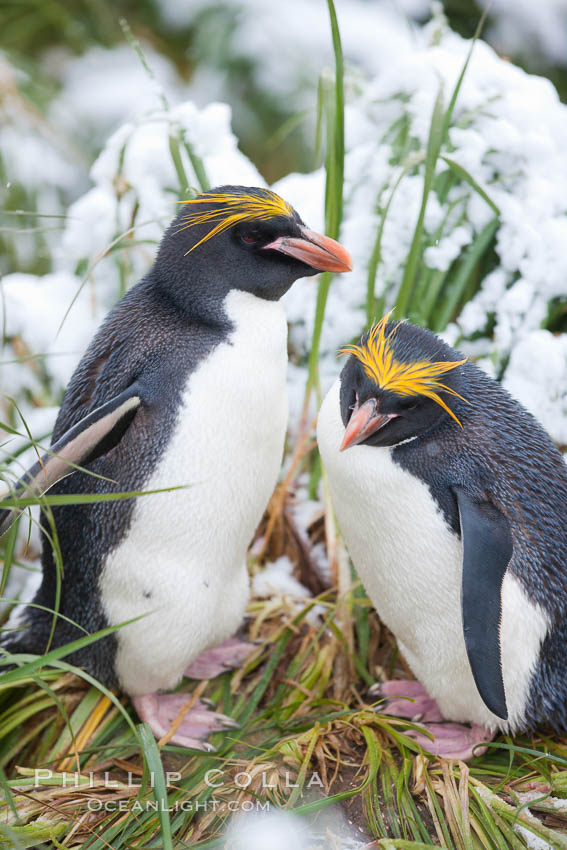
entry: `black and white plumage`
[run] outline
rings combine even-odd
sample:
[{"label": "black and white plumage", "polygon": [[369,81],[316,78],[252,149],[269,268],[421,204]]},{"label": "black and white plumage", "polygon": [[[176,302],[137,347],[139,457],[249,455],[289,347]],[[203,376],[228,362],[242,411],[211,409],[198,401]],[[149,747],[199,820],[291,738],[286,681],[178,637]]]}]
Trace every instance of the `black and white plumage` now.
[{"label": "black and white plumage", "polygon": [[[68,385],[52,436],[56,457],[47,456],[27,474],[20,491],[66,494],[127,492],[175,487],[184,489],[126,500],[52,507],[64,570],[59,611],[90,633],[144,615],[141,619],[70,657],[105,684],[138,696],[174,687],[197,654],[231,636],[242,620],[249,594],[245,553],[278,478],[287,421],[287,324],[279,299],[297,279],[323,270],[346,271],[351,267],[347,252],[334,241],[309,231],[292,208],[269,190],[227,186],[202,195],[184,207],[165,234],[152,270],[111,311],[90,345]],[[12,650],[42,653],[48,645],[56,599],[57,577],[51,544],[43,539],[43,583],[34,601],[47,609],[28,607]],[[51,647],[79,638],[85,633],[60,617],[57,621]],[[101,478],[73,470],[65,460],[80,464]]]},{"label": "black and white plumage", "polygon": [[351,355],[323,403],[318,420],[318,440],[340,528],[357,570],[381,618],[393,632],[409,666],[448,720],[477,724],[489,732],[525,730],[546,722],[567,730],[567,468],[560,453],[538,422],[501,386],[427,330],[407,324],[382,321],[350,350]]}]

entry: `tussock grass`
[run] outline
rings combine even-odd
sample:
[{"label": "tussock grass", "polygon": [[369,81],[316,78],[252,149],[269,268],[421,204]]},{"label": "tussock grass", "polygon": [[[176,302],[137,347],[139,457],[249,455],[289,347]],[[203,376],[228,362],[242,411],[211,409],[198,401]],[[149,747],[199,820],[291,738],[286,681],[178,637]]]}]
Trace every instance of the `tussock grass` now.
[{"label": "tussock grass", "polygon": [[[0,846],[88,848],[223,846],[222,829],[235,807],[254,808],[257,804],[292,809],[313,822],[327,806],[341,806],[374,846],[412,848],[435,845],[450,848],[517,848],[525,846],[518,825],[559,848],[567,846],[567,746],[557,737],[541,734],[519,739],[500,738],[469,765],[427,757],[405,733],[412,723],[380,714],[380,702],[367,696],[368,684],[384,676],[408,675],[392,638],[379,621],[354,576],[344,598],[331,586],[302,606],[286,597],[252,598],[245,627],[248,637],[260,642],[244,668],[203,684],[203,695],[241,724],[239,729],[211,736],[217,753],[196,752],[154,740],[148,727],[137,722],[126,699],[105,690],[83,673],[80,678],[64,660],[65,650],[51,651],[45,658],[13,658],[22,665],[0,679],[0,763],[4,800],[0,808]],[[269,559],[286,551],[298,562],[287,512],[281,518],[281,533],[265,543]],[[310,527],[307,551],[321,536],[321,518]],[[527,812],[523,792],[535,798]],[[190,692],[196,685],[185,680],[180,689]],[[312,617],[315,603],[320,616]]]}]

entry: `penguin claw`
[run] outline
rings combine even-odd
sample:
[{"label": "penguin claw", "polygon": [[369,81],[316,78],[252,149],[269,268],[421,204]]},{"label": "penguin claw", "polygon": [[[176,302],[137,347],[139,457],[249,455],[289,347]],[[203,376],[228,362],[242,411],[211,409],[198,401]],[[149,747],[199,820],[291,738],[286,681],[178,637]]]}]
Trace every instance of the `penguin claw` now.
[{"label": "penguin claw", "polygon": [[[169,738],[168,743],[214,753],[217,749],[205,739],[213,732],[239,728],[239,724],[233,719],[223,714],[211,711],[203,700],[198,699],[187,712],[173,735]],[[187,693],[165,694],[153,694],[133,697],[133,704],[141,720],[148,723],[157,740],[164,737],[167,733],[190,697]]]},{"label": "penguin claw", "polygon": [[197,738],[190,738],[176,733],[168,742],[168,744],[172,744],[190,749],[198,750],[210,753],[217,753],[217,748],[207,741],[203,741]]},{"label": "penguin claw", "polygon": [[423,724],[422,728],[433,735],[432,739],[416,730],[408,730],[405,734],[413,739],[426,751],[438,757],[449,759],[457,759],[461,761],[469,761],[473,758],[483,755],[487,749],[486,744],[490,742],[495,735],[483,727],[473,724],[467,726],[457,723],[445,722],[439,723]]},{"label": "penguin claw", "polygon": [[213,678],[232,669],[238,668],[252,653],[256,648],[254,644],[241,640],[237,637],[233,637],[216,646],[202,653],[189,665],[185,672],[185,676],[195,679],[208,679]]}]

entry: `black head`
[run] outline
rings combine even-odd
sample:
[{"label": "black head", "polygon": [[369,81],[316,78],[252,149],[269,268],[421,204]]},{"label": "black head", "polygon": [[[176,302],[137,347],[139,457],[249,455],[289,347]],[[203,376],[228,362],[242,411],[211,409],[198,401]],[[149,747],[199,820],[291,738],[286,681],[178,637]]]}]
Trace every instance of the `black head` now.
[{"label": "black head", "polygon": [[346,347],[342,352],[352,354],[341,373],[340,405],[345,432],[341,450],[360,444],[375,446],[393,446],[421,435],[443,420],[454,423],[455,427],[461,427],[458,415],[467,402],[461,395],[464,359],[430,331],[404,322],[388,322],[387,315],[362,337],[360,345]]},{"label": "black head", "polygon": [[343,272],[352,269],[349,254],[334,240],[310,231],[293,208],[270,190],[250,187],[222,186],[200,195],[184,205],[164,236],[157,257],[154,274],[162,288],[166,289],[179,306],[189,306],[200,300],[208,302],[221,300],[233,289],[243,290],[268,300],[278,300],[297,279],[324,271]]}]

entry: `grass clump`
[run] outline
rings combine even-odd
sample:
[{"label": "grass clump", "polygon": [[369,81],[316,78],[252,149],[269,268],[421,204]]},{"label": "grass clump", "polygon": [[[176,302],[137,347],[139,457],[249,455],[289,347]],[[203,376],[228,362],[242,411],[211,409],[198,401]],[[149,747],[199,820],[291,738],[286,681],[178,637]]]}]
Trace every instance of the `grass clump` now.
[{"label": "grass clump", "polygon": [[[407,675],[390,634],[381,625],[355,580],[343,601],[332,587],[302,604],[283,595],[251,599],[246,628],[249,638],[260,642],[245,667],[204,684],[203,694],[240,723],[240,729],[212,736],[216,753],[201,753],[156,741],[146,726],[138,724],[127,703],[76,672],[54,653],[42,659],[28,660],[0,681],[0,763],[4,793],[1,832],[5,846],[126,847],[224,846],[223,828],[235,810],[262,811],[267,806],[294,810],[313,824],[314,836],[324,809],[342,807],[360,837],[381,847],[513,848],[525,846],[521,828],[559,848],[567,843],[567,751],[563,740],[543,734],[512,740],[503,736],[469,765],[430,758],[405,734],[412,723],[380,714],[380,702],[367,696],[367,681],[385,675]],[[309,528],[310,547],[321,534],[321,518]],[[343,635],[351,626],[356,637],[351,648]],[[266,552],[272,558],[278,547],[274,539]],[[358,637],[367,634],[364,659]],[[186,680],[180,689],[192,688]]]}]

